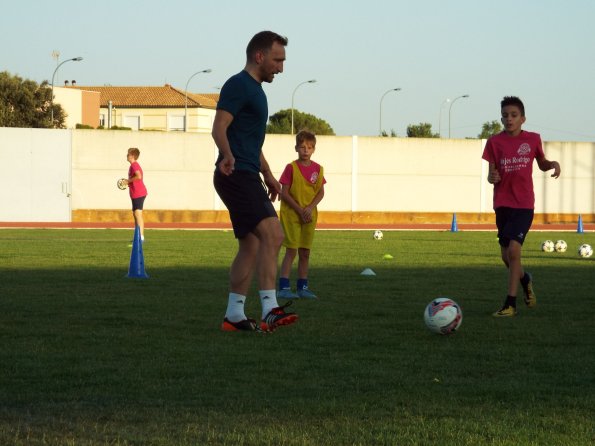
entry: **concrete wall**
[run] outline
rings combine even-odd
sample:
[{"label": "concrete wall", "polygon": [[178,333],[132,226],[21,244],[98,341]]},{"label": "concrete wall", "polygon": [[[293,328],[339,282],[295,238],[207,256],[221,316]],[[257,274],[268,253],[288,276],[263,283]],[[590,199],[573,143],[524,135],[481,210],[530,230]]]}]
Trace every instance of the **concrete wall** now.
[{"label": "concrete wall", "polygon": [[[492,186],[487,183],[487,163],[480,159],[485,141],[475,140],[319,136],[314,159],[324,166],[327,182],[324,199],[319,206],[322,221],[331,217],[344,222],[356,215],[368,214],[367,219],[377,219],[398,218],[411,220],[411,216],[469,214],[469,223],[492,217]],[[0,128],[0,153],[4,172],[13,172],[14,149],[31,151],[48,147],[49,143],[68,146],[65,150],[72,153],[71,162],[70,206],[74,221],[103,221],[113,219],[130,219],[128,192],[118,190],[115,185],[117,179],[127,175],[126,153],[129,147],[138,147],[149,195],[145,204],[147,221],[219,220],[226,218],[226,210],[213,190],[212,177],[217,150],[209,134],[174,132],[148,132],[80,130],[66,131],[68,136],[54,141],[55,130],[9,129]],[[556,181],[533,166],[536,197],[536,213],[554,216],[551,222],[576,220],[577,214],[582,214],[585,222],[592,221],[595,211],[595,143],[549,142],[544,144],[546,156],[561,163],[563,176]],[[277,178],[287,163],[295,159],[294,138],[288,135],[268,135],[263,150]],[[2,205],[5,210],[0,220],[15,221],[24,215],[10,216],[12,196],[4,195]],[[43,193],[35,182],[24,185],[31,188],[30,195]],[[33,141],[31,145],[5,144],[8,134],[11,141]]]}]

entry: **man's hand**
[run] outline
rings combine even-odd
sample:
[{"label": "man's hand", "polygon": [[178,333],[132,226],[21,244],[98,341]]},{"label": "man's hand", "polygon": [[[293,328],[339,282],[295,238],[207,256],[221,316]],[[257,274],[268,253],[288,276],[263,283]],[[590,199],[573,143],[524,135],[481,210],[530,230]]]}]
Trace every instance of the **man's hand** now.
[{"label": "man's hand", "polygon": [[279,198],[280,200],[281,189],[281,185],[275,178],[270,170],[268,170],[262,173],[264,180],[265,184],[268,189],[268,194],[272,202],[274,202]]},{"label": "man's hand", "polygon": [[223,174],[227,176],[231,175],[233,172],[235,164],[235,158],[230,153],[228,156],[224,156],[222,160],[219,162],[218,167],[219,171]]}]

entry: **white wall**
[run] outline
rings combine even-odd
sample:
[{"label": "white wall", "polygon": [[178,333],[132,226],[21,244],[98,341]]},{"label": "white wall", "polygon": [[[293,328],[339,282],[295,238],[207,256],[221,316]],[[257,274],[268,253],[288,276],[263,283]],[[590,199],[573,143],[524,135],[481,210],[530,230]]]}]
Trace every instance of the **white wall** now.
[{"label": "white wall", "polygon": [[[209,134],[183,133],[80,130],[44,130],[0,128],[0,173],[4,187],[0,188],[1,212],[0,221],[54,221],[57,217],[51,214],[52,200],[32,201],[50,191],[59,191],[59,198],[66,201],[72,210],[129,209],[130,202],[127,193],[116,189],[116,179],[126,176],[129,165],[125,159],[128,147],[139,147],[141,154],[139,161],[145,172],[145,180],[149,193],[147,208],[157,210],[224,210],[211,184],[217,148]],[[492,187],[486,182],[487,164],[480,159],[485,141],[473,140],[319,136],[314,159],[324,166],[327,180],[324,199],[319,208],[324,211],[419,212],[458,212],[483,213],[492,211]],[[556,181],[533,166],[536,197],[536,213],[561,214],[595,214],[595,143],[561,142],[545,142],[544,147],[547,158],[558,160],[562,167],[562,177]],[[285,165],[296,158],[294,137],[287,135],[268,135],[263,150],[274,173],[279,177]],[[70,163],[57,153],[68,153],[72,150],[71,172],[61,173],[45,180],[37,178],[59,169],[53,164]],[[61,183],[69,181],[69,174],[72,178],[72,196],[68,199],[61,191]],[[18,183],[20,190],[17,195],[8,192],[7,186]],[[34,214],[33,208],[46,211],[45,217]],[[30,165],[33,161],[39,168],[39,173]]]},{"label": "white wall", "polygon": [[66,130],[55,130],[0,128],[0,221],[20,221],[43,222],[48,221],[67,222],[71,220],[70,196],[71,184],[71,163],[70,156],[72,131]]}]

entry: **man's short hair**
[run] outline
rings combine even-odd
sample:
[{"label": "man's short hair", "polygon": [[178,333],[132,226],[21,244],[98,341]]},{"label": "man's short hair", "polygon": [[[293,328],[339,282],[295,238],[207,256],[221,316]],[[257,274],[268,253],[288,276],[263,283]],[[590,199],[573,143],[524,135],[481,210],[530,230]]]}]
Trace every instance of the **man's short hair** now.
[{"label": "man's short hair", "polygon": [[261,31],[252,37],[246,49],[247,60],[253,60],[257,52],[270,50],[272,48],[274,41],[285,47],[288,43],[288,39],[274,32],[270,31]]}]

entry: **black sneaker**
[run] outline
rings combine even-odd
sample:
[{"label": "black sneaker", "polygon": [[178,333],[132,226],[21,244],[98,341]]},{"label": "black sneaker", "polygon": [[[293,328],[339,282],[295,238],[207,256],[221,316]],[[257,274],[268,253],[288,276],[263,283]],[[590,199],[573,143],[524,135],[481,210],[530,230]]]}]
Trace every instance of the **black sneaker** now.
[{"label": "black sneaker", "polygon": [[221,331],[261,331],[254,319],[245,319],[238,322],[232,322],[225,318],[221,326]]},{"label": "black sneaker", "polygon": [[284,309],[285,308],[291,305],[292,301],[290,301],[282,306],[274,308],[264,317],[260,324],[260,328],[262,331],[269,332],[274,331],[278,327],[292,324],[297,321],[298,317],[297,313],[286,313]]}]

